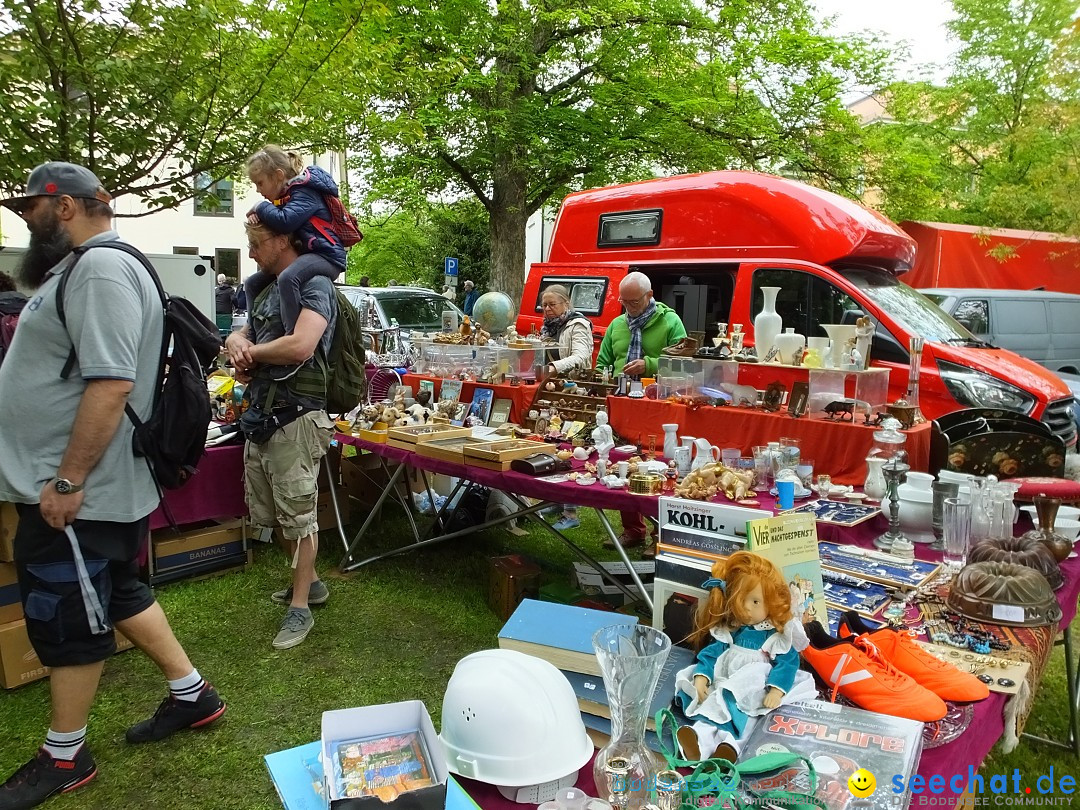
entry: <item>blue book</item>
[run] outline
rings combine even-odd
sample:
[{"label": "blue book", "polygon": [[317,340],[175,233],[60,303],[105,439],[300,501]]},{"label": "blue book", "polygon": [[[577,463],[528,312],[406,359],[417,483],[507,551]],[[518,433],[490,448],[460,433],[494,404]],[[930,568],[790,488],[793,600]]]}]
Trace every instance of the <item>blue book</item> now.
[{"label": "blue book", "polygon": [[320,755],[322,747],[320,740],[266,755],[264,759],[275,788],[285,810],[326,810],[327,801],[323,791],[323,771]]},{"label": "blue book", "polygon": [[494,390],[490,388],[485,388],[477,386],[474,390],[469,416],[475,416],[479,418],[482,424],[487,425],[491,413],[494,396]]},{"label": "blue book", "polygon": [[556,603],[524,599],[498,634],[500,648],[515,650],[547,660],[559,669],[597,676],[601,674],[592,644],[592,638],[596,631],[607,626],[626,624],[637,624],[637,617],[614,612],[595,610]]},{"label": "blue book", "polygon": [[[657,711],[670,706],[675,695],[675,676],[681,670],[693,664],[696,659],[695,653],[684,647],[672,646],[660,676],[650,704],[647,725],[648,729],[655,730],[654,718]],[[610,711],[605,686],[602,678],[565,670],[561,672],[571,685],[578,699],[579,707],[582,712],[610,719]]]}]

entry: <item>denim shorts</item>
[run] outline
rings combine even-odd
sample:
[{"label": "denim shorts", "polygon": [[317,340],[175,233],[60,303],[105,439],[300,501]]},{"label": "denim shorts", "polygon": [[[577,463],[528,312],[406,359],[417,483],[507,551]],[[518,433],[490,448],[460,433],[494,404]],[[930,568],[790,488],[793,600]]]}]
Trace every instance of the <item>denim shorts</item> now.
[{"label": "denim shorts", "polygon": [[[45,523],[37,504],[17,505],[19,520],[14,541],[14,555],[29,639],[43,664],[50,667],[82,665],[105,660],[116,651],[114,633],[92,634],[68,537]],[[72,524],[94,589],[110,624],[136,616],[155,603],[151,588],[139,579],[138,553],[143,542],[148,540],[148,517],[131,523],[77,520]]]}]

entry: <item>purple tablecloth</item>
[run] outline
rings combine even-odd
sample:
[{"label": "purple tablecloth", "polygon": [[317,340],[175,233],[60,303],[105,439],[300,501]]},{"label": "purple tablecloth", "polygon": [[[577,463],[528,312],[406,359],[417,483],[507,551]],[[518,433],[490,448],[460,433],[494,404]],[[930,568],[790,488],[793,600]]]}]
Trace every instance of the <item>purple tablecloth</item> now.
[{"label": "purple tablecloth", "polygon": [[[635,509],[654,518],[658,511],[658,497],[630,495],[622,490],[608,490],[601,485],[581,486],[570,482],[555,484],[510,471],[501,472],[420,456],[413,452],[371,443],[349,436],[339,435],[339,439],[397,462],[404,462],[421,469],[469,479],[487,486],[533,498],[614,510]],[[990,698],[974,705],[974,715],[968,730],[954,742],[924,751],[918,772],[924,776],[966,774],[969,765],[977,769],[1004,731],[1004,711],[1007,695],[991,691]],[[872,547],[874,538],[887,529],[885,518],[880,515],[855,527],[843,528],[819,524],[819,539]],[[1080,558],[1073,557],[1060,565],[1066,582],[1057,593],[1063,613],[1060,628],[1067,628],[1077,613],[1077,599],[1080,594]],[[508,810],[519,806],[502,798],[495,789],[462,780],[462,784],[485,810]],[[922,545],[917,547],[917,554],[921,559],[940,560],[940,554]],[[775,499],[766,493],[758,493],[761,508],[774,509]],[[584,770],[579,785],[588,782],[584,789],[590,790],[592,774]]]}]

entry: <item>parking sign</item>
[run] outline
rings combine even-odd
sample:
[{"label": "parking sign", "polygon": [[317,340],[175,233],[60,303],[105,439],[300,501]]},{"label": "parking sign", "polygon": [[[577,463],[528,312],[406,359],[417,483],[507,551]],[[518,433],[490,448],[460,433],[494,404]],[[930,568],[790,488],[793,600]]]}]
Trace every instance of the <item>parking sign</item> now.
[{"label": "parking sign", "polygon": [[458,258],[454,257],[446,257],[444,260],[444,274],[448,276],[458,276]]}]

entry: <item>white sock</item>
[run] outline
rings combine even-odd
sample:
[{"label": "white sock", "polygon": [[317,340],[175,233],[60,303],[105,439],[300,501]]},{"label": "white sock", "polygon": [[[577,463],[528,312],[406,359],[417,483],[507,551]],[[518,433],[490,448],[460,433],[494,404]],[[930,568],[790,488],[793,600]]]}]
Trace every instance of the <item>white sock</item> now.
[{"label": "white sock", "polygon": [[193,702],[197,700],[205,684],[197,669],[193,669],[190,674],[179,679],[168,681],[169,686],[172,696],[178,700]]},{"label": "white sock", "polygon": [[85,726],[79,730],[72,732],[59,732],[49,729],[43,748],[56,760],[72,761],[85,742],[87,727]]}]

